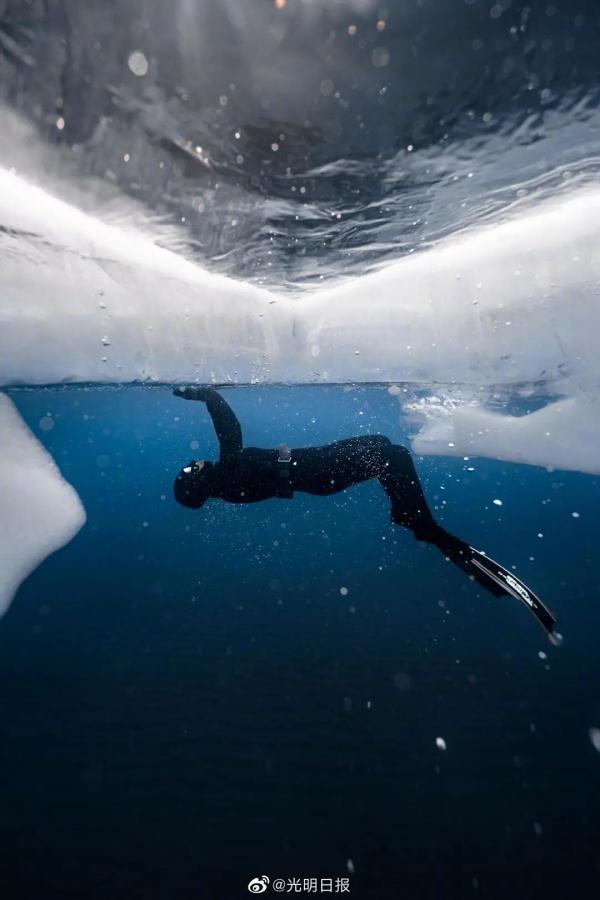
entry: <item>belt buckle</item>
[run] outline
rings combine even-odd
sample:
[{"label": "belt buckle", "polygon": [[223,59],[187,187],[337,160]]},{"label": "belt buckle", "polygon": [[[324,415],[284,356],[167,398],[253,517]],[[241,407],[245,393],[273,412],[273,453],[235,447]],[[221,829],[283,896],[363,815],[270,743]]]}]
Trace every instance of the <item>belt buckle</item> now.
[{"label": "belt buckle", "polygon": [[276,448],[278,452],[278,464],[289,464],[291,461],[291,450],[287,445],[283,444],[279,444]]}]

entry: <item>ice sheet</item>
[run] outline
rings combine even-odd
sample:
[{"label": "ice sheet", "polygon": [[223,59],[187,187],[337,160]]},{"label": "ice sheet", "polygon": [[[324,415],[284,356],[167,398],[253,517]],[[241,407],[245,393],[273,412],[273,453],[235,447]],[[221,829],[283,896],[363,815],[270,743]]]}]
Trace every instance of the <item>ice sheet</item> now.
[{"label": "ice sheet", "polygon": [[13,404],[7,396],[0,394],[0,616],[5,612],[21,582],[49,555],[71,540],[85,522],[85,511],[76,491],[64,479],[50,456],[22,420]]},{"label": "ice sheet", "polygon": [[[517,426],[531,435],[518,452],[509,450],[516,423],[496,415],[492,432],[508,458],[565,466],[568,443],[600,439],[597,402],[600,379],[600,253],[600,189],[591,187],[493,225],[447,239],[431,249],[402,259],[374,273],[300,296],[273,293],[208,272],[137,233],[103,223],[7,171],[0,171],[0,286],[0,384],[64,382],[195,381],[371,382],[384,381],[459,383],[480,386],[543,381],[554,393],[572,400],[569,416],[555,415],[555,449],[537,433],[537,419]],[[424,452],[441,452],[429,421],[416,445]],[[479,452],[497,455],[490,439],[478,442]]]},{"label": "ice sheet", "polygon": [[589,190],[508,221],[451,239],[372,274],[301,297],[277,296],[259,288],[210,273],[141,236],[99,221],[6,171],[0,173],[0,209],[2,268],[0,384],[73,381],[190,380],[375,381],[450,381],[481,384],[557,379],[597,387],[599,379],[598,349],[600,258],[597,248],[600,225],[600,190]]},{"label": "ice sheet", "polygon": [[19,383],[37,384],[70,381],[114,382],[140,380],[237,379],[245,381],[264,371],[270,360],[279,358],[286,352],[277,339],[280,316],[279,309],[270,310],[271,297],[266,291],[210,273],[131,231],[103,223],[7,171],[0,171],[0,235],[2,300],[0,304],[0,384]]}]

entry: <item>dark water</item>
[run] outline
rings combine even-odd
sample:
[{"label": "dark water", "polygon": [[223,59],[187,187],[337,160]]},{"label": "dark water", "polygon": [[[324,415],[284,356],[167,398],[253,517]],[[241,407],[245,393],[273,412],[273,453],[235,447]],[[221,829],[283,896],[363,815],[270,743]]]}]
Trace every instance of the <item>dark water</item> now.
[{"label": "dark water", "polygon": [[[598,635],[598,478],[481,460],[428,459],[417,462],[429,498],[445,525],[511,566],[540,593],[557,616],[565,643],[554,649],[521,604],[486,597],[436,552],[389,523],[385,496],[377,484],[365,484],[332,498],[298,496],[242,508],[213,502],[194,514],[171,500],[172,476],[190,457],[216,454],[216,442],[203,409],[172,397],[168,388],[16,391],[12,399],[82,497],[89,521],[73,542],[43,563],[22,587],[0,626],[1,714],[0,882],[3,897],[122,900],[238,900],[253,876],[350,878],[350,896],[372,900],[416,898],[584,898],[598,896],[600,758],[589,738],[589,728],[600,725]],[[247,445],[314,444],[375,430],[406,441],[397,401],[382,388],[239,388],[227,394],[243,423]],[[43,433],[37,423],[50,412],[56,425]]]}]

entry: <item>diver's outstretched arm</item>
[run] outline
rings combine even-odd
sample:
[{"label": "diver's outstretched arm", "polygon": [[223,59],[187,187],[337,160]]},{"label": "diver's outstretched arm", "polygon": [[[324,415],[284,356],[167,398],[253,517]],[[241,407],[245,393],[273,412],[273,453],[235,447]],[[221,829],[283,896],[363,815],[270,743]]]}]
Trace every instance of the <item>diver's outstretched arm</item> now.
[{"label": "diver's outstretched arm", "polygon": [[183,388],[176,387],[172,393],[185,399],[204,402],[212,419],[220,446],[220,462],[227,462],[236,457],[242,450],[243,445],[241,427],[239,422],[231,408],[218,392],[210,387],[194,386]]}]

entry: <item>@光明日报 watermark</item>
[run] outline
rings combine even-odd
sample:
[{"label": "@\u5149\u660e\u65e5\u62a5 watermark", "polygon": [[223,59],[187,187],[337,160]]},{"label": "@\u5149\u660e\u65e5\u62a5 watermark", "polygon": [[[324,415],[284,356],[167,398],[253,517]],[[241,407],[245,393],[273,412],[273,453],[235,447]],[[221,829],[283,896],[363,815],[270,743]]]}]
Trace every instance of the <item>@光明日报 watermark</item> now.
[{"label": "@\u5149\u660e\u65e5\u62a5 watermark", "polygon": [[251,879],[248,884],[248,891],[253,894],[261,894],[271,891],[275,893],[318,894],[335,894],[350,893],[350,879],[346,877],[293,877],[289,878],[277,877],[271,878],[265,874]]}]

